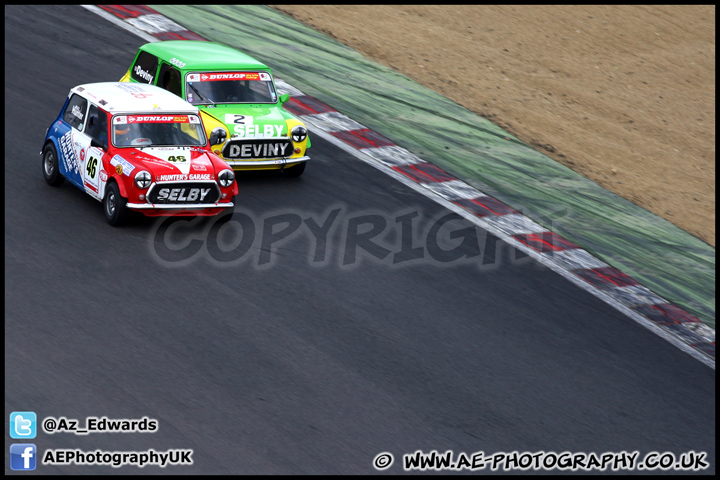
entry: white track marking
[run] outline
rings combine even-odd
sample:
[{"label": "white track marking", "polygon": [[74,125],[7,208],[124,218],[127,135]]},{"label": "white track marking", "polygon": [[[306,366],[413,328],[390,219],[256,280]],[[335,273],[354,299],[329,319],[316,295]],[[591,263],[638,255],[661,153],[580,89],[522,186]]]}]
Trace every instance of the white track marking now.
[{"label": "white track marking", "polygon": [[148,42],[157,42],[159,39],[140,30],[123,20],[95,5],[79,5],[82,7],[98,15],[116,25],[140,37]]}]

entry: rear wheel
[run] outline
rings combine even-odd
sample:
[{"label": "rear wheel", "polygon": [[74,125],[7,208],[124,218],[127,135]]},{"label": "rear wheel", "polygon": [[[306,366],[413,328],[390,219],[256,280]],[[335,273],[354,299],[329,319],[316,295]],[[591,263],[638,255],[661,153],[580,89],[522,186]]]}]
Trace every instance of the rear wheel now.
[{"label": "rear wheel", "polygon": [[117,226],[124,223],[128,214],[127,203],[127,199],[121,196],[118,185],[114,181],[107,183],[105,195],[103,202],[103,209],[107,220],[110,225]]},{"label": "rear wheel", "polygon": [[298,177],[302,175],[306,167],[307,162],[303,162],[299,164],[288,168],[283,168],[283,174],[290,177]]},{"label": "rear wheel", "polygon": [[58,186],[62,184],[65,179],[60,173],[57,153],[53,143],[49,143],[43,148],[42,159],[42,163],[43,175],[47,183],[52,186]]}]

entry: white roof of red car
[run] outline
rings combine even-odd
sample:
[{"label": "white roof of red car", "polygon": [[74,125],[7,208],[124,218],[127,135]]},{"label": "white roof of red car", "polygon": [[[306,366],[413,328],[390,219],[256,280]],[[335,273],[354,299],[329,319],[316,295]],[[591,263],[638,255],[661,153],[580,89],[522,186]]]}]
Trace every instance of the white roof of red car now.
[{"label": "white roof of red car", "polygon": [[198,108],[172,93],[157,86],[146,84],[119,82],[104,82],[98,83],[85,84],[74,87],[71,91],[89,99],[103,109],[113,114],[122,113],[156,113],[164,111],[179,113],[198,113]]}]

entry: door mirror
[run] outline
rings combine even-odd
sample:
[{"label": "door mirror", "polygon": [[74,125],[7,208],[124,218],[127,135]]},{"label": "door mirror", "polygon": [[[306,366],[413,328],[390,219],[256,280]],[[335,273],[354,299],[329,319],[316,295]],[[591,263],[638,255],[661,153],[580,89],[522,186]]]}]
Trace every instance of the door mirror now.
[{"label": "door mirror", "polygon": [[279,100],[282,105],[290,99],[290,95],[287,93],[280,95]]},{"label": "door mirror", "polygon": [[107,151],[107,143],[105,142],[102,143],[94,139],[91,139],[90,145],[93,147],[101,148],[102,150]]}]

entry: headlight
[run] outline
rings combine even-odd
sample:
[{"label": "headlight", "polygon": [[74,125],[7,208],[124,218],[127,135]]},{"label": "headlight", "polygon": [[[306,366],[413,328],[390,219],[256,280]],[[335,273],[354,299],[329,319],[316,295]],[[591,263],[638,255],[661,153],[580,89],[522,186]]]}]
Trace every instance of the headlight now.
[{"label": "headlight", "polygon": [[139,171],[135,176],[134,180],[137,187],[141,189],[145,189],[149,187],[152,182],[152,179],[150,173],[146,171]]},{"label": "headlight", "polygon": [[291,134],[292,140],[297,143],[305,140],[307,136],[307,130],[304,126],[300,125],[297,125],[292,129]]},{"label": "headlight", "polygon": [[235,180],[234,171],[226,169],[220,172],[218,176],[218,181],[222,187],[229,187]]},{"label": "headlight", "polygon": [[225,129],[221,127],[217,127],[211,131],[210,140],[211,145],[216,145],[221,144],[225,141],[227,137],[227,133]]}]

